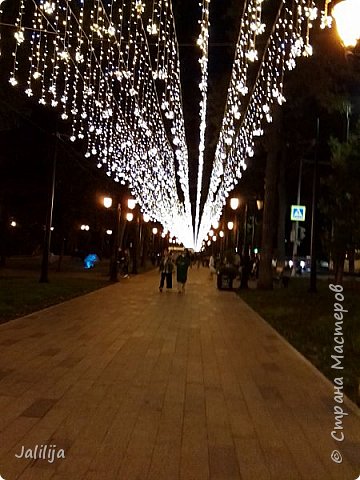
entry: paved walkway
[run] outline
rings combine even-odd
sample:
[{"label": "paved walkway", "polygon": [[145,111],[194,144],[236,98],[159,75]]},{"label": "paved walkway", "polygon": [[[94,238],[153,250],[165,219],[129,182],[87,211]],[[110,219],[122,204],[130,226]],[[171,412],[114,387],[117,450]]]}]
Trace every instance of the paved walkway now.
[{"label": "paved walkway", "polygon": [[[204,269],[190,271],[190,281],[185,295],[157,290],[158,278],[155,272],[142,275],[4,325],[0,327],[0,474],[6,480],[258,480],[355,480],[360,474],[360,411],[346,400],[342,407],[350,415],[343,419],[344,442],[336,442],[330,436],[335,424],[333,386],[232,292],[218,292]],[[66,458],[49,463],[45,460],[15,457],[23,446],[27,449],[46,444],[64,450]],[[334,463],[329,456],[337,448],[344,458],[341,464]]]}]

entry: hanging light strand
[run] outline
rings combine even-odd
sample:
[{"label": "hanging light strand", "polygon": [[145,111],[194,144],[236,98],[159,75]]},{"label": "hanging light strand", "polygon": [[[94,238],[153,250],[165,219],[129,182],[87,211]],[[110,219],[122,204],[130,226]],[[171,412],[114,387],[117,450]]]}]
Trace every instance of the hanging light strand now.
[{"label": "hanging light strand", "polygon": [[[197,240],[197,249],[201,244],[214,220],[219,220],[224,205],[230,193],[238,182],[247,166],[246,162],[248,158],[254,156],[255,138],[262,135],[267,124],[272,122],[272,111],[275,101],[280,105],[286,101],[283,95],[283,79],[285,70],[292,70],[296,65],[296,59],[300,56],[309,56],[313,52],[309,43],[309,33],[317,14],[314,2],[310,1],[294,0],[292,8],[285,4],[281,4],[259,66],[258,73],[252,89],[248,97],[248,102],[241,112],[237,129],[233,128],[234,122],[228,121],[230,114],[238,104],[230,103],[235,96],[229,92],[227,108],[225,112],[223,126],[216,151],[208,196],[204,206],[203,214]],[[233,88],[240,72],[234,73],[236,69],[234,65],[232,78],[229,89]],[[239,44],[244,43],[240,36]],[[245,50],[242,55],[247,57]],[[229,125],[232,127],[230,132]]]},{"label": "hanging light strand", "polygon": [[200,46],[201,54],[199,61],[201,69],[201,78],[199,86],[201,96],[200,107],[200,132],[198,160],[197,189],[196,204],[195,227],[195,234],[196,236],[199,227],[200,215],[200,208],[202,192],[203,170],[205,146],[206,120],[208,96],[208,79],[209,33],[210,22],[209,21],[209,14],[210,0],[203,0],[202,5],[202,18],[200,24],[200,34],[197,41],[197,45]]},{"label": "hanging light strand", "polygon": [[[29,29],[33,28],[28,44],[30,53],[26,92],[30,95],[37,95],[41,104],[60,105],[62,118],[70,121],[72,132],[71,141],[84,140],[87,144],[85,157],[96,157],[99,169],[105,167],[107,175],[122,183],[128,182],[144,212],[160,221],[179,236],[185,237],[188,245],[191,240],[191,210],[188,182],[188,162],[181,99],[178,49],[171,4],[164,0],[153,2],[153,25],[158,11],[162,11],[163,35],[158,67],[164,77],[155,87],[150,53],[142,21],[142,15],[145,5],[137,1],[125,2],[89,0],[85,18],[83,0],[76,5],[69,1],[59,0],[38,3],[33,0],[34,12]],[[17,48],[27,42],[21,35],[26,28],[21,25],[25,7],[23,2],[16,23],[18,36],[14,54],[13,84],[17,86],[18,64]],[[158,90],[169,105],[164,120],[157,94]],[[177,174],[185,200],[179,201],[176,179]],[[178,172],[175,171],[175,154],[178,160]],[[151,34],[155,34],[157,29],[152,25]],[[164,122],[171,123],[166,129]]]}]

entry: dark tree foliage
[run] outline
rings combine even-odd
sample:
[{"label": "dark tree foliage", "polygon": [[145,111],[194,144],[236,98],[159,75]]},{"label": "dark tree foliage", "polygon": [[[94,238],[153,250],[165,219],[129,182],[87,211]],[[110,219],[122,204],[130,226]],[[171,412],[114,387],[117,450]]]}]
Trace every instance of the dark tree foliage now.
[{"label": "dark tree foliage", "polygon": [[360,172],[359,168],[360,160],[360,122],[354,132],[349,134],[348,140],[344,142],[339,141],[338,139],[332,138],[330,142],[331,148],[331,174],[323,181],[323,195],[321,205],[321,209],[323,213],[331,222],[331,229],[328,236],[328,242],[334,263],[334,267],[335,279],[337,283],[342,283],[343,278],[344,264],[346,253],[350,253],[360,246]]}]

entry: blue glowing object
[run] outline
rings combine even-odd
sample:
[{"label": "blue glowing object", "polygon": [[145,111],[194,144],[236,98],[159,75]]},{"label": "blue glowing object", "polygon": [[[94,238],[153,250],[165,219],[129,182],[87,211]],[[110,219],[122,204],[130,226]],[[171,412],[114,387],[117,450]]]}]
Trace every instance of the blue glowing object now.
[{"label": "blue glowing object", "polygon": [[84,267],[85,269],[89,269],[94,268],[95,263],[100,260],[96,254],[90,254],[86,256],[84,260]]}]

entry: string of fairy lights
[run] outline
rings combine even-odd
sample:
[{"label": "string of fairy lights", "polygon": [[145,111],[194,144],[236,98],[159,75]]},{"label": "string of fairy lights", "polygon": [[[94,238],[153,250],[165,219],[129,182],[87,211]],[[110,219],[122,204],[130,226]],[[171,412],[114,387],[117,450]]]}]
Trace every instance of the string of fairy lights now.
[{"label": "string of fairy lights", "polygon": [[[248,65],[258,59],[258,53],[256,49],[256,36],[264,32],[265,26],[261,20],[261,12],[262,0],[249,0],[242,19],[229,88],[224,116],[215,155],[208,194],[204,207],[195,247],[200,250],[203,241],[207,236],[213,224],[219,221],[222,210],[230,193],[241,178],[247,167],[246,161],[254,155],[256,138],[263,135],[267,124],[272,123],[272,112],[275,103],[282,105],[286,100],[283,94],[284,76],[286,72],[295,68],[297,59],[301,56],[312,56],[312,48],[310,44],[310,32],[314,21],[318,16],[318,11],[313,0],[295,0],[281,4],[270,35],[260,62],[257,77],[250,92],[249,92]],[[330,26],[331,24],[327,8],[321,13],[321,27]],[[243,103],[243,98],[249,93],[248,100]],[[257,12],[257,16],[251,12]]]},{"label": "string of fairy lights", "polygon": [[[319,13],[313,0],[282,1],[271,29],[263,21],[263,0],[245,0],[225,110],[214,160],[207,197],[201,210],[203,176],[208,94],[208,66],[210,19],[210,0],[201,0],[200,31],[197,42],[200,52],[200,125],[195,218],[193,224],[189,187],[189,164],[182,103],[179,51],[171,0],[0,0],[0,55],[9,52],[1,50],[3,29],[7,27],[6,44],[12,55],[8,82],[42,105],[56,108],[71,128],[70,140],[80,144],[86,157],[93,161],[117,182],[128,185],[141,210],[149,219],[162,223],[164,229],[187,246],[199,250],[212,225],[218,222],[227,198],[246,170],[247,160],[255,154],[256,138],[264,134],[267,125],[272,122],[273,107],[286,101],[283,93],[284,75],[295,67],[299,56],[311,56],[310,31]],[[330,0],[325,0],[324,9],[321,13],[321,28],[330,27],[332,18],[329,14]],[[260,56],[258,48],[258,37],[271,30]],[[255,67],[257,71],[255,83],[249,73]],[[10,12],[17,11],[13,17],[5,9],[11,3]]]},{"label": "string of fairy lights", "polygon": [[[140,0],[91,0],[74,2],[70,0],[18,0],[18,8],[13,27],[13,58],[9,81],[13,87],[24,88],[25,93],[43,105],[48,105],[60,110],[61,118],[71,124],[71,140],[83,142],[86,146],[85,157],[96,159],[97,165],[117,182],[129,184],[131,192],[145,214],[162,223],[164,228],[188,245],[193,243],[191,208],[189,190],[188,156],[183,115],[179,57],[174,18],[170,0],[154,0],[146,5]],[[2,0],[0,5],[2,14],[8,0]],[[183,194],[180,201],[179,188]]]},{"label": "string of fairy lights", "polygon": [[201,51],[201,56],[199,60],[201,71],[201,78],[199,86],[201,96],[200,105],[199,151],[198,156],[197,194],[196,199],[195,228],[195,232],[199,228],[203,174],[205,144],[206,122],[208,95],[208,63],[209,33],[209,12],[210,0],[202,0],[202,17],[200,23],[200,34],[197,40],[197,44]]}]

